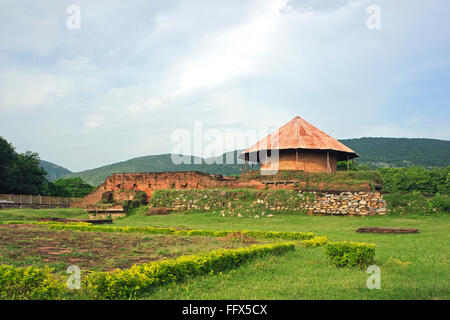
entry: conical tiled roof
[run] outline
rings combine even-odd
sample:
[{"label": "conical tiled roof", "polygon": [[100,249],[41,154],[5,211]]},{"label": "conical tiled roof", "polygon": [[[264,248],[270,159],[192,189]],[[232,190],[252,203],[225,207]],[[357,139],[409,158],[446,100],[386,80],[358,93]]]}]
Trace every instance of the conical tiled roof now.
[{"label": "conical tiled roof", "polygon": [[358,157],[358,154],[343,144],[317,128],[298,116],[297,116],[286,124],[251,147],[241,153],[239,157],[243,159],[246,154],[253,153],[261,150],[290,149],[303,149],[326,150],[331,150],[336,151],[341,154],[343,160],[345,154],[345,160],[348,154],[350,159]]}]

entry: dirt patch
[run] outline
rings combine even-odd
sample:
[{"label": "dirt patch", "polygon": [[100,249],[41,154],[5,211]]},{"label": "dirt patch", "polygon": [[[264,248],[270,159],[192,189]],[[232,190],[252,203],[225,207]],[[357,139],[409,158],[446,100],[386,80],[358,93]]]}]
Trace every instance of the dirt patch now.
[{"label": "dirt patch", "polygon": [[46,218],[37,218],[38,221],[43,221],[43,222],[47,221],[54,222],[68,223],[77,222],[83,222],[95,224],[111,224],[113,220],[109,219],[72,219],[62,218],[52,217],[48,217]]},{"label": "dirt patch", "polygon": [[226,236],[221,238],[222,240],[227,241],[243,243],[255,243],[257,242],[255,238],[250,237],[240,232],[237,232],[229,234]]},{"label": "dirt patch", "polygon": [[145,214],[148,216],[155,215],[167,215],[172,210],[169,208],[165,208],[151,207],[147,210],[149,211]]},{"label": "dirt patch", "polygon": [[37,266],[47,265],[54,267],[57,271],[64,272],[70,264],[76,264],[82,269],[109,270],[119,268],[126,268],[134,265],[162,259],[173,258],[186,254],[193,254],[220,248],[238,248],[252,242],[239,236],[224,238],[192,237],[182,236],[134,234],[70,231],[57,231],[49,230],[47,226],[37,225],[0,225],[0,264],[6,264],[18,266],[38,265]]}]

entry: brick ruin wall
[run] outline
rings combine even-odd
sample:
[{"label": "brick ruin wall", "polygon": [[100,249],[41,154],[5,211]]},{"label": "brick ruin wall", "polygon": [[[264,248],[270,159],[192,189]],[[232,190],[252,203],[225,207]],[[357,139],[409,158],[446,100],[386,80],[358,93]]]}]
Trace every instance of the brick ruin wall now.
[{"label": "brick ruin wall", "polygon": [[[114,192],[114,201],[132,200],[134,192],[141,191],[145,192],[149,201],[154,191],[160,189],[205,189],[225,187],[227,188],[284,189],[294,189],[294,185],[267,185],[260,180],[256,180],[240,181],[236,178],[223,177],[219,175],[210,174],[193,171],[188,172],[162,172],[140,173],[120,173],[114,174],[109,177],[91,193],[79,201],[72,203],[70,207],[80,207],[85,208],[100,201],[104,192],[110,191]],[[319,192],[313,191],[316,195],[316,199],[313,203],[305,204],[300,204],[300,207],[310,212],[330,214],[353,214],[357,215],[372,214],[384,214],[386,211],[386,205],[380,193],[367,191],[363,192]]]},{"label": "brick ruin wall", "polygon": [[[154,191],[160,189],[204,189],[218,187],[233,187],[236,183],[237,179],[233,178],[223,178],[222,176],[192,171],[188,172],[162,172],[140,173],[120,173],[114,174],[109,177],[91,193],[81,200],[72,204],[72,207],[85,207],[88,205],[94,204],[100,201],[104,192],[109,191],[114,191],[114,201],[131,200],[135,191],[142,191],[146,193],[149,200]],[[255,186],[254,182],[239,183],[242,187],[249,186]],[[261,185],[262,189],[265,186],[261,183],[256,183],[256,185]]]}]

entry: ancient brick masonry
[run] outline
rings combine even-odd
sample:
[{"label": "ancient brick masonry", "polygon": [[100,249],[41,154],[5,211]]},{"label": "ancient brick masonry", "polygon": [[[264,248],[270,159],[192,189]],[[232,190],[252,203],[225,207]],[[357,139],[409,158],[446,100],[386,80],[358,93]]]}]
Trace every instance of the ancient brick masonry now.
[{"label": "ancient brick masonry", "polygon": [[224,178],[222,176],[198,172],[190,171],[188,172],[180,172],[128,173],[122,173],[114,174],[106,179],[105,183],[104,190],[117,191],[129,190],[138,191],[144,191],[150,198],[154,190],[161,189],[202,189],[223,186],[225,181],[231,181],[234,179]]},{"label": "ancient brick masonry", "polygon": [[[301,192],[304,196],[305,200],[308,198],[313,198],[314,200],[305,201],[301,202],[302,208],[308,210],[309,213],[324,214],[349,215],[383,215],[387,212],[386,203],[380,192],[337,192],[333,193],[329,192],[326,193],[313,191],[315,192]],[[309,197],[312,193],[313,197]]]},{"label": "ancient brick masonry", "polygon": [[[105,192],[110,191],[114,192],[114,201],[132,200],[136,191],[144,191],[147,195],[148,199],[150,199],[154,191],[160,189],[202,189],[218,187],[233,187],[236,183],[236,178],[229,178],[216,175],[193,171],[185,172],[161,172],[139,173],[117,173],[110,176],[90,194],[81,200],[71,205],[71,207],[85,207],[99,202]],[[239,186],[245,186],[254,185],[254,182],[249,182],[245,183],[239,183]],[[265,186],[257,181],[258,186],[262,188]]]},{"label": "ancient brick masonry", "polygon": [[[291,185],[274,183],[268,186],[264,181],[251,179],[244,181],[234,178],[224,177],[220,175],[216,175],[193,171],[184,172],[172,172],[130,173],[120,173],[114,174],[109,177],[91,193],[79,201],[72,203],[70,207],[81,207],[85,208],[101,201],[103,195],[107,192],[112,192],[114,201],[119,202],[126,200],[132,200],[136,192],[141,191],[145,192],[149,201],[154,191],[160,189],[192,189],[231,188],[278,189],[294,189],[299,188],[293,184]],[[338,192],[300,191],[306,198],[308,194],[313,194],[315,199],[311,201],[301,201],[299,207],[306,210],[311,213],[350,215],[385,214],[386,210],[386,204],[379,192]]]}]

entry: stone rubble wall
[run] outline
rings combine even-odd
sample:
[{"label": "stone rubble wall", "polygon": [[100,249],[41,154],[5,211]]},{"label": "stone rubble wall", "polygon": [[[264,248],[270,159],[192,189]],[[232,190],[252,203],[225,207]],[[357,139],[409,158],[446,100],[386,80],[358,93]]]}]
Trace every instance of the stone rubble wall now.
[{"label": "stone rubble wall", "polygon": [[387,211],[387,205],[380,192],[326,192],[314,191],[310,192],[306,191],[301,191],[302,196],[306,200],[301,202],[302,208],[308,211],[309,214],[320,214],[343,215],[384,215]]},{"label": "stone rubble wall", "polygon": [[168,208],[178,211],[190,210],[209,211],[228,216],[235,216],[240,214],[245,216],[262,215],[269,213],[283,214],[298,211],[305,211],[309,214],[338,215],[383,215],[387,212],[386,203],[380,192],[350,192],[328,191],[294,191],[296,190],[275,193],[271,190],[252,191],[247,196],[246,201],[242,201],[242,195],[239,197],[239,191],[207,190],[203,191],[187,190],[176,190],[160,193],[151,200],[150,206]]}]

